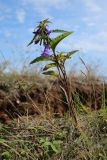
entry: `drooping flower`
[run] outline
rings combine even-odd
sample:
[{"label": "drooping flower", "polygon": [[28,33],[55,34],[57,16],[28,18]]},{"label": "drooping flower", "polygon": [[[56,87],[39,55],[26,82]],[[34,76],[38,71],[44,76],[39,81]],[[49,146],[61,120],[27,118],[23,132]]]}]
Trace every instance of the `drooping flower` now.
[{"label": "drooping flower", "polygon": [[46,34],[48,34],[48,35],[54,31],[52,30],[50,30],[46,28]]},{"label": "drooping flower", "polygon": [[38,42],[41,46],[43,44],[45,46],[44,50],[42,54],[43,56],[48,57],[49,55],[49,48],[51,40],[51,38],[49,36],[51,32],[52,34],[53,30],[48,29],[48,24],[46,23],[49,23],[48,19],[45,20],[38,23],[40,24],[34,29],[33,34],[34,34],[33,38],[29,44],[27,45],[33,44],[31,43],[38,44]]},{"label": "drooping flower", "polygon": [[50,50],[48,45],[46,45],[42,54],[41,55],[47,58],[49,57],[49,50]]},{"label": "drooping flower", "polygon": [[33,33],[36,37],[39,33],[40,31],[40,28],[38,29],[33,31]]},{"label": "drooping flower", "polygon": [[47,35],[48,33],[48,35],[53,32],[53,30],[49,30],[48,28],[48,24],[45,25],[45,31]]}]

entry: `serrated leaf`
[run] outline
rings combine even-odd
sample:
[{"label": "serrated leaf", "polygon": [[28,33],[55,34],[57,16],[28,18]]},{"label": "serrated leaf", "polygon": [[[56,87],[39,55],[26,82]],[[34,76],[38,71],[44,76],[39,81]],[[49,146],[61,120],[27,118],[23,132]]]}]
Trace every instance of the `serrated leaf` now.
[{"label": "serrated leaf", "polygon": [[62,32],[66,32],[68,31],[58,29],[54,29],[53,32],[59,33]]},{"label": "serrated leaf", "polygon": [[62,34],[53,39],[52,39],[51,43],[51,47],[54,52],[55,50],[55,49],[59,42],[65,38],[69,35],[73,33],[74,32],[66,32]]},{"label": "serrated leaf", "polygon": [[52,61],[53,59],[54,58],[50,57],[47,58],[43,56],[40,56],[38,57],[29,63],[31,64],[36,63],[42,61]]},{"label": "serrated leaf", "polygon": [[67,52],[59,52],[58,55],[58,60],[65,60],[72,57],[69,56],[71,56],[75,53],[79,51],[77,50],[73,50],[75,51]]},{"label": "serrated leaf", "polygon": [[41,74],[50,75],[56,77],[58,77],[58,73],[54,71],[50,71],[52,70],[45,72],[44,72]]},{"label": "serrated leaf", "polygon": [[52,22],[47,19],[44,20],[40,22],[40,26],[43,27],[46,23],[50,23]]},{"label": "serrated leaf", "polygon": [[47,64],[43,69],[43,71],[44,71],[53,67],[56,67],[56,63],[49,63],[51,64]]},{"label": "serrated leaf", "polygon": [[70,56],[79,51],[80,50],[75,50],[67,53],[67,57],[70,58]]}]

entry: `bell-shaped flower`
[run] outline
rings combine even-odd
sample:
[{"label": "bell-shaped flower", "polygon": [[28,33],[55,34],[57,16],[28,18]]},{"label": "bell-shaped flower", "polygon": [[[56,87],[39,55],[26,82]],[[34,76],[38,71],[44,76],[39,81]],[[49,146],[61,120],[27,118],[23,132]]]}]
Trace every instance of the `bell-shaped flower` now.
[{"label": "bell-shaped flower", "polygon": [[42,54],[41,55],[47,58],[49,57],[49,50],[50,50],[48,46],[49,45],[46,45]]},{"label": "bell-shaped flower", "polygon": [[48,29],[48,25],[46,23],[45,30],[47,35],[48,33],[48,35],[54,31],[52,30],[50,30]]},{"label": "bell-shaped flower", "polygon": [[52,30],[48,30],[46,27],[46,32],[48,35],[54,31]]}]

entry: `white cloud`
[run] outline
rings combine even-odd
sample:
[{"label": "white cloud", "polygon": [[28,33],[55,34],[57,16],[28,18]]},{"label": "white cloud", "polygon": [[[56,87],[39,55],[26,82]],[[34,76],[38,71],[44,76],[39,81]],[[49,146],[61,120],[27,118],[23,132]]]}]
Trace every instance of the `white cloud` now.
[{"label": "white cloud", "polygon": [[91,53],[89,54],[93,56],[95,54],[103,54],[101,55],[107,54],[107,32],[106,30],[104,31],[103,32],[101,28],[101,31],[94,33],[95,34],[91,33],[81,32],[79,36],[78,37],[78,38],[74,36],[73,40],[72,41],[69,37],[66,41],[63,42],[63,40],[59,46],[59,50],[68,50],[68,51],[73,49],[77,49],[80,50],[80,53],[86,53],[84,54]]},{"label": "white cloud", "polygon": [[30,33],[34,31],[34,29],[35,28],[31,27],[29,28],[28,29],[28,30]]},{"label": "white cloud", "polygon": [[64,1],[60,0],[22,0],[23,4],[26,6],[27,6],[31,5],[34,10],[35,8],[35,11],[39,13],[43,18],[46,17],[44,18],[48,17],[52,19],[53,18],[50,14],[51,9],[55,9],[53,8],[58,9],[59,9],[59,10],[67,8],[71,2],[71,0],[62,0]]},{"label": "white cloud", "polygon": [[2,15],[0,15],[0,21],[4,20],[6,17]]},{"label": "white cloud", "polygon": [[[78,41],[77,44],[78,42],[78,47],[82,49],[82,51],[87,52],[91,51],[96,52],[105,52],[104,47],[103,49],[104,45],[103,47],[97,42],[92,43],[94,42],[92,41],[90,41],[86,39],[82,39],[82,41]],[[106,48],[107,48],[107,47],[106,46]]]},{"label": "white cloud", "polygon": [[0,21],[2,21],[11,17],[11,11],[10,7],[7,6],[0,2]]},{"label": "white cloud", "polygon": [[82,40],[78,40],[76,44],[75,45],[76,49],[78,47],[82,49],[84,52],[88,52],[91,51],[94,55],[94,51],[96,53],[106,53],[107,55],[107,33],[106,31],[102,32],[103,31],[92,34],[94,35],[90,35],[82,34],[84,35],[79,38]]},{"label": "white cloud", "polygon": [[13,33],[7,30],[6,31],[5,29],[4,34],[6,37],[10,37],[12,34]]},{"label": "white cloud", "polygon": [[25,21],[26,13],[25,11],[21,9],[21,10],[16,11],[16,16],[19,22],[22,23]]},{"label": "white cloud", "polygon": [[92,22],[87,23],[87,25],[91,27],[92,27],[96,25],[96,23]]},{"label": "white cloud", "polygon": [[92,26],[94,25],[98,22],[99,18],[98,16],[94,15],[92,16],[94,17],[89,16],[81,18],[83,19],[81,20],[87,24],[87,25]]},{"label": "white cloud", "polygon": [[99,32],[97,36],[100,40],[104,40],[107,41],[107,31],[102,31],[100,32]]},{"label": "white cloud", "polygon": [[44,10],[48,8],[48,7],[52,7],[60,9],[64,8],[70,4],[72,2],[69,0],[62,0],[64,1],[60,0],[52,0],[54,1],[48,0],[22,0],[23,4],[28,5],[28,4],[32,5],[32,6],[37,8],[38,7],[44,9]]},{"label": "white cloud", "polygon": [[90,10],[94,12],[98,12],[102,11],[102,9],[97,3],[95,0],[83,0],[84,3],[86,7]]}]

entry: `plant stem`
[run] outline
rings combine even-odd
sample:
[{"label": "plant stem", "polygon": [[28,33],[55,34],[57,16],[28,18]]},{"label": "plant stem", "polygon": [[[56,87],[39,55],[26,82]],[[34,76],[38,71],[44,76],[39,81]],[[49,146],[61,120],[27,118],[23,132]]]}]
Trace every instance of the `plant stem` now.
[{"label": "plant stem", "polygon": [[[71,94],[69,88],[69,83],[68,78],[66,72],[64,62],[63,65],[63,70],[58,60],[57,56],[55,52],[53,52],[54,54],[55,60],[55,64],[56,62],[57,67],[60,77],[60,79],[62,83],[63,87],[62,86],[65,95],[66,97],[67,102],[69,111],[69,115],[72,116],[72,117],[74,121],[75,125],[77,125],[77,119],[74,107],[73,108]],[[62,72],[62,76],[61,74]]]}]

